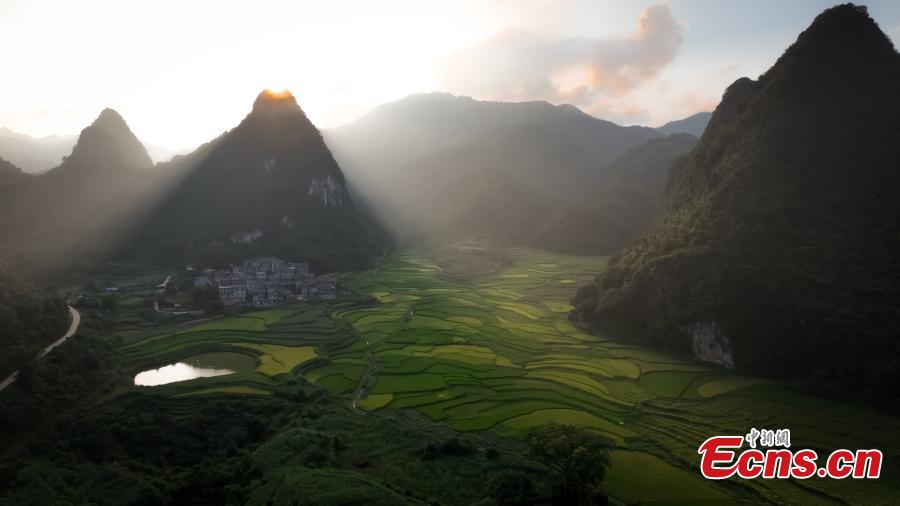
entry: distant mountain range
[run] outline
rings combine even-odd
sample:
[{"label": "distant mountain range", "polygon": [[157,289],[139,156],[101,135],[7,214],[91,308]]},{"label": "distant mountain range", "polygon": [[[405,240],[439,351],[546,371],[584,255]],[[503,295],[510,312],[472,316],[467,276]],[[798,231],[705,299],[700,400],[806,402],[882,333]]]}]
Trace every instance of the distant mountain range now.
[{"label": "distant mountain range", "polygon": [[[38,138],[15,132],[6,128],[0,128],[0,157],[4,158],[29,173],[39,173],[44,172],[59,165],[64,157],[69,155],[77,142],[78,136],[72,135],[61,136],[54,135]],[[188,150],[175,151],[159,145],[145,144],[148,153],[155,162],[162,162],[167,161],[177,154],[185,154]]]},{"label": "distant mountain range", "polygon": [[702,136],[712,115],[712,112],[700,112],[682,119],[669,122],[657,128],[657,131],[666,136],[681,133],[686,133],[694,136],[698,138]]},{"label": "distant mountain range", "polygon": [[[556,250],[606,253],[621,245],[621,241],[639,233],[646,219],[625,220],[616,239],[597,240],[584,215],[601,213],[602,202],[592,196],[602,192],[602,187],[619,184],[605,175],[628,151],[648,149],[642,160],[653,158],[665,168],[644,174],[660,178],[651,187],[660,189],[667,177],[668,164],[685,150],[659,148],[687,145],[683,142],[647,144],[663,137],[657,130],[644,127],[625,127],[593,117],[570,105],[554,106],[545,102],[510,103],[481,101],[440,93],[416,95],[379,107],[350,125],[328,132],[327,139],[356,192],[369,201],[398,236],[413,241],[443,241],[480,236],[503,244],[538,245]],[[551,230],[565,208],[581,218],[559,234]],[[633,201],[634,206],[655,209],[657,202]],[[660,191],[650,190],[645,195],[657,195]]]},{"label": "distant mountain range", "polygon": [[[4,158],[29,173],[41,173],[59,165],[64,157],[71,153],[78,139],[78,135],[53,135],[37,137],[15,132],[5,127],[0,127],[0,158]],[[712,113],[702,112],[683,119],[670,122],[655,129],[664,136],[680,133],[688,133],[697,137],[701,135]],[[175,150],[156,144],[144,143],[147,153],[155,163],[167,162],[177,155],[185,155],[191,153],[190,149]],[[577,113],[585,114],[573,106],[564,105],[560,107]]]},{"label": "distant mountain range", "polygon": [[43,172],[60,164],[63,157],[68,155],[74,146],[77,136],[52,136],[37,138],[14,132],[6,128],[0,128],[0,156],[13,163],[27,172],[34,173]]},{"label": "distant mountain range", "polygon": [[681,133],[649,141],[629,151],[600,170],[599,180],[588,188],[590,194],[553,209],[536,230],[532,240],[535,245],[543,245],[565,252],[585,254],[610,254],[645,230],[656,217],[673,162],[679,157],[688,153],[697,144],[697,138],[692,135]]},{"label": "distant mountain range", "polygon": [[438,156],[464,155],[466,165],[453,169],[463,171],[469,168],[499,170],[550,195],[565,196],[580,193],[581,182],[596,172],[597,167],[607,164],[625,151],[660,135],[654,129],[643,127],[623,127],[588,115],[572,106],[554,106],[545,102],[486,102],[440,93],[411,96],[379,107],[350,124],[329,132],[327,138],[342,165],[354,178],[377,174],[377,178],[422,175],[442,169],[423,165],[422,161]]},{"label": "distant mountain range", "polygon": [[900,55],[863,8],[848,3],[822,12],[759,80],[739,79],[728,88],[697,148],[675,163],[665,196],[664,210],[650,231],[618,253],[596,283],[581,289],[576,299],[575,319],[603,333],[664,345],[708,360],[801,382],[823,393],[852,395],[887,405],[897,395],[900,378],[897,338],[900,333],[900,178]]},{"label": "distant mountain range", "polygon": [[[0,231],[5,237],[0,253],[18,265],[47,266],[110,256],[169,264],[202,263],[220,265],[256,254],[274,254],[289,260],[311,261],[318,270],[362,268],[388,243],[383,226],[402,239],[423,244],[484,237],[497,244],[535,246],[566,252],[608,254],[642,231],[653,218],[672,160],[690,150],[695,138],[685,134],[664,137],[656,128],[620,126],[591,116],[570,105],[554,106],[544,102],[511,103],[485,102],[444,94],[415,95],[377,108],[354,123],[329,133],[328,140],[340,164],[290,94],[262,93],[241,125],[193,151],[157,165],[118,113],[108,108],[74,140],[62,137],[38,139],[4,130],[1,135],[14,154],[28,153],[31,161],[59,156],[63,162],[36,176],[11,161],[0,161]],[[678,123],[696,130],[697,118]]]},{"label": "distant mountain range", "polygon": [[38,270],[106,257],[176,265],[203,261],[216,265],[258,254],[274,254],[289,260],[306,260],[319,270],[363,268],[382,250],[385,239],[380,227],[355,208],[340,170],[320,136],[291,95],[264,93],[257,98],[252,111],[239,126],[191,153],[156,166],[119,113],[107,108],[91,125],[83,130],[70,153],[59,166],[39,175],[28,175],[9,162],[0,162],[0,233],[4,237],[0,253],[24,270]]}]

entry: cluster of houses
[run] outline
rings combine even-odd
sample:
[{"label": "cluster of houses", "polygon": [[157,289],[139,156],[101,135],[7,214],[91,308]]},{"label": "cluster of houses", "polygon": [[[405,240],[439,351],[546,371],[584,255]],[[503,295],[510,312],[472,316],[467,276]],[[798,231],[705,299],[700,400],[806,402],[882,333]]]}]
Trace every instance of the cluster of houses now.
[{"label": "cluster of houses", "polygon": [[308,264],[287,262],[275,257],[262,257],[244,261],[242,265],[220,270],[205,269],[203,276],[195,280],[195,284],[214,284],[218,289],[220,299],[224,305],[244,305],[256,307],[262,307],[279,305],[298,299],[331,299],[337,296],[337,283],[335,274],[317,276],[310,271]]}]

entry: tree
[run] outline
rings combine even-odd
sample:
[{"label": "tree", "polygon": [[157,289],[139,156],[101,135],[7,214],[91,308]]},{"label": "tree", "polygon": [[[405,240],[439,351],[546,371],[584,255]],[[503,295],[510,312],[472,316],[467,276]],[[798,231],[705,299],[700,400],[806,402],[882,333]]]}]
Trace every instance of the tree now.
[{"label": "tree", "polygon": [[529,444],[532,455],[550,468],[554,481],[554,498],[563,503],[585,505],[603,503],[602,496],[599,492],[599,485],[603,480],[606,468],[610,463],[609,451],[614,445],[611,440],[595,432],[580,426],[552,423],[533,430]]},{"label": "tree", "polygon": [[224,313],[224,305],[221,300],[213,300],[207,308],[206,313],[210,315],[216,315]]},{"label": "tree", "polygon": [[490,496],[501,506],[524,506],[539,503],[538,498],[533,486],[531,478],[523,472],[519,471],[506,471],[492,477],[488,482],[487,486]]},{"label": "tree", "polygon": [[186,292],[191,290],[195,287],[193,279],[187,277],[180,280],[177,285],[177,291],[182,292]]},{"label": "tree", "polygon": [[106,310],[114,310],[118,307],[119,301],[119,294],[113,293],[103,297],[101,301],[102,308]]}]

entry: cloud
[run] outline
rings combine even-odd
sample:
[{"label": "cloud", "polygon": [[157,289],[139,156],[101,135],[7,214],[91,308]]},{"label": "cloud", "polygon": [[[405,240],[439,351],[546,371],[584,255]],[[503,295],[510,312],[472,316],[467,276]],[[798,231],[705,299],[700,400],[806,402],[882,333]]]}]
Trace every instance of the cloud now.
[{"label": "cloud", "polygon": [[548,39],[533,32],[521,30],[505,30],[448,57],[439,72],[439,80],[447,91],[485,99],[510,100],[546,100],[557,103],[571,103],[583,106],[600,105],[625,94],[651,79],[676,56],[681,44],[683,27],[664,4],[645,8],[638,19],[635,33],[629,37],[609,38],[568,37]]}]

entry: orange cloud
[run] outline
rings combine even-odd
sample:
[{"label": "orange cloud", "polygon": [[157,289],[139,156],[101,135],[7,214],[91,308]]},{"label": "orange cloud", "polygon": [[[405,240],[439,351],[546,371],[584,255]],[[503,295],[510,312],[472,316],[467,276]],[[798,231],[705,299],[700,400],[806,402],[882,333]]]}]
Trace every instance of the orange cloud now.
[{"label": "orange cloud", "polygon": [[506,30],[451,56],[445,61],[438,78],[447,91],[485,99],[512,100],[546,100],[557,103],[566,102],[589,107],[605,98],[621,96],[656,76],[660,70],[672,61],[680,48],[683,28],[666,5],[655,5],[645,8],[638,18],[634,34],[630,37],[609,39],[574,37],[547,39],[528,31]]}]

